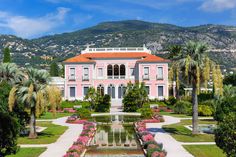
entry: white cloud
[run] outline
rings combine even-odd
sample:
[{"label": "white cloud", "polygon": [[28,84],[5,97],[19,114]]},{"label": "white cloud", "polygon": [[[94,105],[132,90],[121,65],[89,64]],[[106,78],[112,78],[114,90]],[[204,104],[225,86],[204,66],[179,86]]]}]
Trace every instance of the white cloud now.
[{"label": "white cloud", "polygon": [[201,6],[200,5],[200,9],[201,9],[208,12],[220,12],[222,11],[236,8],[236,0],[205,0]]},{"label": "white cloud", "polygon": [[13,15],[7,12],[4,12],[0,11],[0,27],[4,27],[13,31],[18,36],[25,38],[29,38],[44,34],[45,33],[49,32],[53,29],[59,25],[64,22],[64,19],[67,13],[70,9],[69,8],[65,8],[59,7],[61,8],[58,8],[56,13],[51,13],[41,17],[35,18],[31,18],[23,16]]}]

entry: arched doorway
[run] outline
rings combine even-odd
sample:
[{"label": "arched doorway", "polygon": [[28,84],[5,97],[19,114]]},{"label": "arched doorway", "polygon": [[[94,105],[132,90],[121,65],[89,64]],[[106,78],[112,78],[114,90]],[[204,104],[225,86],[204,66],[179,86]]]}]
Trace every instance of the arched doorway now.
[{"label": "arched doorway", "polygon": [[123,98],[124,94],[125,94],[126,88],[122,83],[120,86],[119,84],[118,91],[118,97],[119,99]]},{"label": "arched doorway", "polygon": [[107,89],[108,93],[108,96],[109,94],[111,98],[114,99],[115,99],[115,86],[112,84],[111,83],[108,87],[108,91]]}]

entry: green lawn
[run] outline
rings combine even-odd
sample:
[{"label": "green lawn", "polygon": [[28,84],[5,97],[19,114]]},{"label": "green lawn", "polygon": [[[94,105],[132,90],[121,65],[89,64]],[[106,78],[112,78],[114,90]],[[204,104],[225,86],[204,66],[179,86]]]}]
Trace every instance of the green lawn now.
[{"label": "green lawn", "polygon": [[[188,115],[182,114],[178,114],[171,112],[159,112],[160,115],[173,116],[173,117],[182,118],[190,118],[193,117]],[[205,117],[203,116],[198,116],[201,117]]]},{"label": "green lawn", "polygon": [[[176,124],[167,125],[163,126],[163,129],[171,134],[177,141],[184,142],[214,142],[214,135],[212,134],[204,134],[192,135],[192,131],[183,126],[186,125],[191,125],[191,120],[181,120],[181,122]],[[212,120],[206,119],[202,120],[199,120],[199,124],[216,124],[216,122]]]},{"label": "green lawn", "polygon": [[49,144],[55,142],[60,136],[61,135],[66,131],[68,127],[64,126],[57,125],[53,124],[50,122],[37,122],[37,126],[48,127],[44,131],[38,134],[38,138],[36,139],[29,139],[27,136],[23,137],[19,137],[18,140],[18,144]]},{"label": "green lawn", "polygon": [[171,112],[159,112],[160,115],[164,115],[171,116],[179,118],[190,118],[192,117],[184,114],[178,114]]},{"label": "green lawn", "polygon": [[57,113],[55,117],[53,117],[53,114],[49,112],[44,113],[42,116],[41,115],[39,119],[54,119],[64,117],[73,115],[73,113]]},{"label": "green lawn", "polygon": [[219,148],[215,145],[184,145],[184,148],[188,151],[193,155],[195,156],[193,157],[226,157],[226,156],[220,148]]},{"label": "green lawn", "polygon": [[37,157],[47,149],[45,148],[20,148],[20,150],[14,155],[9,155],[5,157]]}]

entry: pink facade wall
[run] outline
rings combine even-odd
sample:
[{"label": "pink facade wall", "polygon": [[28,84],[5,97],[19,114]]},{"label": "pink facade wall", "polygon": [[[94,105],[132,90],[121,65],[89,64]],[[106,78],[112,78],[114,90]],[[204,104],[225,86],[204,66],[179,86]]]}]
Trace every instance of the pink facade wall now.
[{"label": "pink facade wall", "polygon": [[[70,99],[68,100],[77,99],[83,100],[83,88],[84,86],[88,87],[92,86],[96,88],[99,84],[103,85],[105,90],[105,94],[107,94],[107,87],[111,84],[115,85],[116,95],[116,99],[119,97],[117,96],[118,90],[118,86],[122,84],[126,86],[129,81],[133,83],[136,81],[142,82],[143,81],[150,88],[150,92],[149,97],[152,98],[158,98],[157,86],[161,85],[162,86],[164,87],[164,97],[167,98],[168,96],[168,63],[138,63],[137,64],[136,59],[115,59],[111,60],[107,59],[97,59],[95,64],[85,64],[87,63],[82,64],[78,63],[79,64],[66,64],[65,67],[65,99]],[[114,65],[117,64],[119,65],[124,64],[126,68],[126,75],[125,79],[108,79],[107,76],[107,65],[109,65],[110,64]],[[89,81],[82,81],[83,71],[83,67],[88,67],[89,69]],[[163,67],[163,73],[164,79],[162,80],[157,80],[156,78],[157,72],[157,68],[158,66]],[[70,67],[75,67],[75,71],[76,79],[75,81],[69,81],[69,71]],[[148,67],[149,67],[150,72],[149,73],[149,80],[143,80],[142,75],[143,77],[143,68],[147,66]],[[76,87],[76,97],[72,99],[69,95],[69,87],[71,86]],[[103,77],[98,78],[97,74],[98,68],[103,68]],[[135,68],[135,76],[133,77],[130,76],[130,68]]]}]

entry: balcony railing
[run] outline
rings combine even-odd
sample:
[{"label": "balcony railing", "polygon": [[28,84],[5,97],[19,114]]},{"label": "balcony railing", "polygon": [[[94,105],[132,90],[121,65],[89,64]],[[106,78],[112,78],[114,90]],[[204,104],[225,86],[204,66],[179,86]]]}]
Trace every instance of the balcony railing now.
[{"label": "balcony railing", "polygon": [[149,80],[149,75],[144,75],[142,76],[143,80]]},{"label": "balcony railing", "polygon": [[84,81],[89,81],[89,76],[83,76],[82,79]]},{"label": "balcony railing", "polygon": [[163,80],[164,79],[163,76],[160,76],[156,75],[156,80]]},{"label": "balcony railing", "polygon": [[76,79],[76,77],[74,76],[69,76],[68,79],[70,81],[75,81]]},{"label": "balcony railing", "polygon": [[111,76],[107,76],[107,79],[125,79],[127,77],[124,75],[119,75],[115,76],[113,75]]}]

